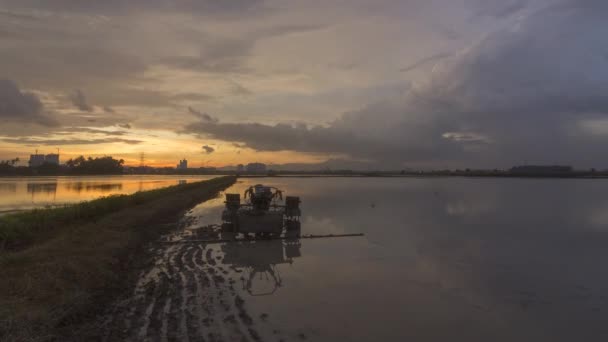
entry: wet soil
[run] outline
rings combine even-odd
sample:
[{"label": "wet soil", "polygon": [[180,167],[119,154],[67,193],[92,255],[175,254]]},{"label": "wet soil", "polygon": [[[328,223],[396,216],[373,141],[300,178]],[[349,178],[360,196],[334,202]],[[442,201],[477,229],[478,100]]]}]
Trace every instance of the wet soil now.
[{"label": "wet soil", "polygon": [[[286,340],[277,329],[272,329],[269,325],[270,319],[267,314],[255,315],[248,311],[243,292],[239,287],[246,272],[243,268],[223,263],[224,254],[219,244],[176,243],[168,244],[158,243],[150,251],[154,259],[153,263],[142,272],[132,292],[121,300],[113,304],[103,322],[103,341],[260,341],[264,340],[279,341]],[[196,235],[189,238],[212,238],[218,234],[211,229],[204,229]],[[184,238],[175,234],[165,238],[172,241]],[[269,338],[262,337],[267,330],[271,332]]]}]

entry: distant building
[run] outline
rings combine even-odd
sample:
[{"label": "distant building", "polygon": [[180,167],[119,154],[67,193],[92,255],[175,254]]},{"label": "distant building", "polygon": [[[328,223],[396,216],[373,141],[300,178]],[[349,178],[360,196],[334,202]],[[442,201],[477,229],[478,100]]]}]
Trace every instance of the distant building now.
[{"label": "distant building", "polygon": [[242,164],[238,164],[236,170],[239,174],[240,173],[244,172],[245,168],[246,167]]},{"label": "distant building", "polygon": [[573,172],[573,168],[571,166],[549,165],[525,165],[523,166],[516,166],[510,169],[510,173],[523,174],[560,174],[569,173]]},{"label": "distant building", "polygon": [[181,160],[180,160],[178,165],[175,167],[179,170],[184,170],[188,169],[188,161],[185,159]]},{"label": "distant building", "polygon": [[266,164],[260,163],[248,163],[246,167],[246,171],[249,173],[265,173],[267,169],[266,166]]},{"label": "distant building", "polygon": [[31,155],[28,163],[30,167],[37,167],[42,165],[45,161],[45,156],[42,154],[33,154]]},{"label": "distant building", "polygon": [[45,163],[53,164],[58,165],[60,164],[59,158],[59,154],[47,154],[45,157]]},{"label": "distant building", "polygon": [[46,163],[50,164],[59,165],[60,161],[59,160],[59,154],[46,154],[48,155],[40,154],[36,153],[31,155],[28,163],[30,167],[38,167]]}]

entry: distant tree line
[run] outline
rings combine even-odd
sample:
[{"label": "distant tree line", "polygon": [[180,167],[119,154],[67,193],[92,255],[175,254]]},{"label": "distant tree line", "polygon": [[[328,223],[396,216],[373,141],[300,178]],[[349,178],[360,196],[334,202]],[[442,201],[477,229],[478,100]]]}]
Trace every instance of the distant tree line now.
[{"label": "distant tree line", "polygon": [[117,160],[109,156],[94,158],[89,157],[86,159],[82,156],[77,158],[68,160],[65,164],[66,166],[72,174],[121,174],[123,170],[124,159]]},{"label": "distant tree line", "polygon": [[124,159],[115,159],[109,156],[99,157],[94,158],[81,156],[69,160],[63,165],[59,165],[51,163],[44,163],[38,167],[15,166],[19,159],[0,161],[0,175],[30,176],[31,175],[82,175],[123,174]]},{"label": "distant tree line", "polygon": [[8,160],[1,160],[0,163],[0,175],[10,174],[14,174],[14,173],[16,169],[15,165],[18,161],[19,163],[19,158],[14,158],[16,159]]}]

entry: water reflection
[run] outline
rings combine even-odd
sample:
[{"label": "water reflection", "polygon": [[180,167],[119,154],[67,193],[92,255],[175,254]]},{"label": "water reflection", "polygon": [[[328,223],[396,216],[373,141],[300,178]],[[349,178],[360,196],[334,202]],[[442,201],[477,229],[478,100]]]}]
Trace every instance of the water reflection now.
[{"label": "water reflection", "polygon": [[[226,261],[255,273],[244,276],[244,293],[272,292],[274,285],[290,284],[268,297],[249,296],[245,298],[252,311],[279,317],[280,329],[297,331],[309,326],[305,333],[321,341],[350,340],[354,341],[383,340],[443,341],[447,340],[494,341],[539,341],[608,340],[608,330],[604,327],[608,317],[608,274],[600,271],[608,255],[606,235],[608,228],[608,181],[592,180],[464,179],[343,179],[271,178],[262,182],[301,196],[303,203],[303,234],[366,233],[365,238],[304,240],[306,252],[292,268],[286,247],[267,242],[241,246],[226,246]],[[192,211],[198,223],[219,222],[223,200],[206,202]],[[226,192],[238,192],[260,179],[245,180]],[[250,248],[232,252],[230,248]]]},{"label": "water reflection", "polygon": [[282,265],[292,265],[295,259],[302,257],[300,234],[302,229],[294,229],[285,232],[282,238],[262,239],[245,238],[241,235],[236,235],[232,232],[222,231],[221,226],[215,224],[211,224],[200,227],[196,227],[197,221],[192,217],[187,217],[183,223],[185,228],[167,236],[167,241],[186,243],[190,242],[200,244],[203,249],[211,245],[215,241],[235,240],[233,241],[220,243],[221,263],[241,275],[242,289],[253,296],[261,296],[273,294],[279,288],[283,286],[281,274],[277,266]]},{"label": "water reflection", "polygon": [[30,193],[34,194],[39,193],[51,194],[55,194],[57,191],[57,183],[27,183],[27,192]]},{"label": "water reflection", "polygon": [[0,182],[0,194],[5,193],[3,194],[14,193],[17,191],[17,187],[16,184],[10,183],[4,183]]},{"label": "water reflection", "polygon": [[47,177],[10,177],[0,179],[0,212],[6,212],[10,211],[58,205],[89,200],[104,196],[116,194],[128,194],[140,191],[145,191],[180,184],[213,178],[209,176],[132,176],[87,176],[71,177],[67,176]]},{"label": "water reflection", "polygon": [[301,243],[299,238],[299,233],[289,232],[292,237],[284,240],[274,240],[242,241],[223,244],[220,249],[224,254],[222,262],[234,268],[244,270],[244,274],[241,278],[242,284],[242,289],[246,291],[253,296],[261,296],[274,294],[283,284],[280,272],[276,265],[288,264],[290,265],[294,263],[294,259],[301,257]]},{"label": "water reflection", "polygon": [[71,191],[78,193],[83,191],[88,192],[94,191],[95,192],[102,192],[102,193],[106,192],[117,191],[122,190],[123,186],[122,183],[106,183],[84,182],[75,182],[73,183],[66,183],[65,186],[66,190]]}]

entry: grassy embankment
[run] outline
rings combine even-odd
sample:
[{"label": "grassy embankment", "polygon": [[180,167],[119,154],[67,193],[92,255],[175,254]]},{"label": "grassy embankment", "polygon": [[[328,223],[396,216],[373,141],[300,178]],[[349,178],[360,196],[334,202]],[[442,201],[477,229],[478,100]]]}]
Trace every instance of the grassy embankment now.
[{"label": "grassy embankment", "polygon": [[0,341],[44,341],[70,335],[75,328],[89,321],[103,310],[103,305],[123,291],[136,274],[135,257],[142,255],[144,245],[169,229],[183,211],[204,200],[215,197],[219,192],[234,183],[236,178],[229,176],[201,182],[186,184],[129,195],[112,196],[60,208],[36,210],[0,216]]}]

